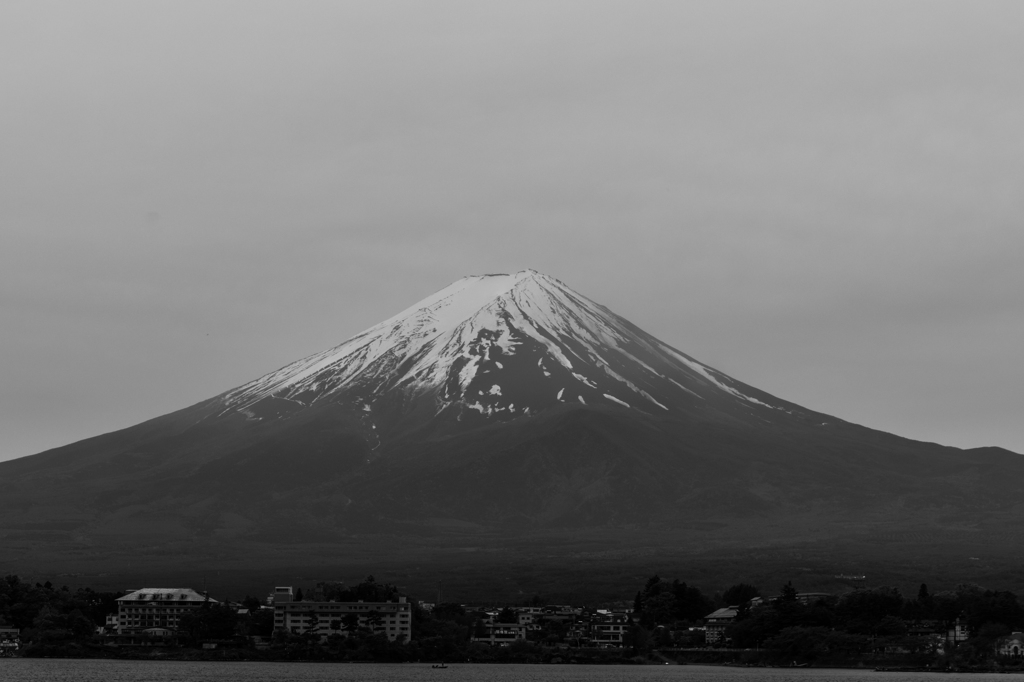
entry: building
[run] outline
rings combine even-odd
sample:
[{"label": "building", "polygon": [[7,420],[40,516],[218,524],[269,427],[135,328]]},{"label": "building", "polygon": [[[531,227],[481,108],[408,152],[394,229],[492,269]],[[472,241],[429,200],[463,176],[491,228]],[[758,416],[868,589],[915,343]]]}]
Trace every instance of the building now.
[{"label": "building", "polygon": [[706,642],[709,644],[721,644],[726,643],[725,630],[735,619],[739,610],[737,606],[729,606],[718,609],[705,617],[706,625],[705,624]]},{"label": "building", "polygon": [[400,640],[407,642],[411,640],[411,606],[404,597],[400,597],[398,602],[348,602],[294,601],[292,587],[276,587],[274,594],[274,631],[300,635],[311,633],[323,640],[332,635],[347,636],[355,630],[368,630],[376,634],[385,634],[390,641]]},{"label": "building", "polygon": [[540,613],[536,613],[535,615],[549,621],[556,621],[566,623],[572,623],[582,613],[582,609],[568,605],[548,605],[541,608]]},{"label": "building", "polygon": [[206,604],[215,604],[219,602],[188,588],[146,588],[133,591],[117,600],[118,608],[116,627],[118,635],[146,636],[154,638],[166,638],[174,636],[178,633],[180,620],[183,615]]},{"label": "building", "polygon": [[624,647],[625,637],[630,628],[630,617],[624,613],[606,613],[598,612],[592,619],[590,625],[590,641],[599,647],[618,648]]},{"label": "building", "polygon": [[506,646],[514,641],[525,640],[528,626],[524,624],[514,623],[480,622],[471,638],[473,642],[487,643],[493,646]]},{"label": "building", "polygon": [[1,621],[0,622],[0,657],[13,657],[20,647],[20,630]]},{"label": "building", "polygon": [[[836,597],[830,593],[816,592],[798,592],[795,600],[803,605],[812,605],[819,601],[829,601]],[[751,608],[779,602],[782,597],[771,597],[767,598],[759,596],[751,599],[749,603]]]},{"label": "building", "polygon": [[948,630],[946,638],[947,644],[954,648],[969,638],[970,634],[966,621],[958,617]]},{"label": "building", "polygon": [[1024,657],[1024,633],[1020,632],[1013,632],[1011,635],[1003,637],[996,641],[995,650],[997,655],[1015,658],[1019,658]]}]

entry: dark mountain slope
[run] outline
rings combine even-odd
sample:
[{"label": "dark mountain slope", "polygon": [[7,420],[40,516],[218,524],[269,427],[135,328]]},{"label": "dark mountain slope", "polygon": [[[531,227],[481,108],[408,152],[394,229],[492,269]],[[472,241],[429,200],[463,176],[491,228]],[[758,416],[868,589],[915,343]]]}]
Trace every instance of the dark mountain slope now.
[{"label": "dark mountain slope", "polygon": [[378,561],[398,561],[417,543],[467,542],[474,546],[527,548],[555,532],[591,535],[609,546],[645,543],[776,543],[861,537],[877,528],[932,531],[942,544],[949,532],[991,533],[1024,520],[1024,458],[996,447],[966,451],[899,438],[805,409],[733,379],[681,353],[550,278],[530,272],[465,279],[333,349],[306,358],[208,401],[132,427],[0,465],[0,532],[17,561],[49,565],[73,559],[95,565],[153,554],[165,566],[244,555],[254,561],[280,561],[280,548],[306,542],[309,561],[322,563],[361,536]]}]

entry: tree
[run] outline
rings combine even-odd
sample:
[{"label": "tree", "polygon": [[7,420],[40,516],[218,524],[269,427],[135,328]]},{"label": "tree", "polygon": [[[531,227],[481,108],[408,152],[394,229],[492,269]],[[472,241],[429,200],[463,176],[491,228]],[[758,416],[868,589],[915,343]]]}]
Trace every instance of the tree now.
[{"label": "tree", "polygon": [[179,618],[179,628],[184,631],[195,641],[203,639],[227,639],[234,636],[238,622],[238,615],[234,608],[227,604],[215,604],[208,602],[197,608],[189,610]]},{"label": "tree", "polygon": [[656,574],[649,578],[645,586],[643,591],[645,594],[656,593],[656,588],[661,581],[660,577]]},{"label": "tree", "polygon": [[787,581],[787,583],[782,587],[780,595],[780,601],[784,603],[792,603],[798,601],[798,593],[791,581]]},{"label": "tree", "polygon": [[320,620],[318,614],[315,612],[310,612],[308,625],[307,634],[317,639],[319,638]]},{"label": "tree", "polygon": [[95,627],[92,621],[79,609],[75,607],[68,615],[66,620],[68,629],[75,638],[82,639],[90,637],[95,632]]},{"label": "tree", "polygon": [[501,623],[506,623],[510,624],[518,622],[518,614],[509,607],[505,607],[500,611],[496,617],[496,622]]},{"label": "tree", "polygon": [[359,616],[355,613],[347,613],[342,616],[342,627],[349,636],[355,633],[359,627]]},{"label": "tree", "polygon": [[699,589],[676,580],[672,583],[672,590],[676,603],[676,617],[681,620],[693,622],[701,620],[709,613],[714,610],[714,605],[710,599],[703,595]]},{"label": "tree", "polygon": [[897,588],[881,587],[869,590],[859,590],[846,595],[840,600],[836,608],[836,615],[844,629],[850,632],[865,634],[877,634],[878,626],[886,616],[898,617],[903,610],[904,600]]},{"label": "tree", "polygon": [[908,633],[908,628],[905,622],[899,617],[892,615],[887,615],[877,622],[873,633],[879,636],[898,637],[904,636]]},{"label": "tree", "polygon": [[262,637],[270,637],[274,630],[274,613],[273,609],[265,608],[260,608],[254,611],[250,611],[249,617],[250,627],[250,633]]},{"label": "tree", "polygon": [[722,598],[726,606],[737,605],[741,605],[760,595],[758,588],[744,583],[740,583],[732,586],[723,593]]},{"label": "tree", "polygon": [[677,613],[677,602],[676,595],[670,592],[662,592],[651,597],[645,601],[642,617],[645,626],[666,624],[674,621]]},{"label": "tree", "polygon": [[440,620],[455,620],[466,615],[465,609],[461,605],[454,603],[442,603],[436,605],[432,611],[433,618]]},{"label": "tree", "polygon": [[981,593],[973,592],[967,593],[962,599],[967,625],[972,634],[978,634],[984,626],[990,624],[998,624],[1011,629],[1016,629],[1024,624],[1024,613],[1015,594],[1011,592],[987,590]]},{"label": "tree", "polygon": [[318,582],[315,589],[318,600],[325,601],[353,601],[351,592],[346,586],[344,582]]},{"label": "tree", "polygon": [[382,623],[382,615],[378,610],[374,609],[367,613],[367,625],[372,632],[376,632]]}]

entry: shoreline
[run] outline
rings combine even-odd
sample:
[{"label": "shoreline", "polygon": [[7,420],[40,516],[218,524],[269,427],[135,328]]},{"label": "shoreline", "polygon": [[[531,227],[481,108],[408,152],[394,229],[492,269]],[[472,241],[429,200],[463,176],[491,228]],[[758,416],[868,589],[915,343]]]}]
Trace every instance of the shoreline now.
[{"label": "shoreline", "polygon": [[[830,661],[819,664],[809,661],[794,665],[776,664],[766,661],[684,660],[656,650],[649,654],[630,657],[619,654],[589,656],[567,655],[565,651],[550,652],[551,656],[507,657],[502,659],[444,660],[449,667],[467,665],[590,666],[622,666],[626,667],[675,665],[693,667],[778,669],[783,670],[854,670],[883,673],[993,673],[997,674],[1024,673],[1024,662],[1016,666],[968,666],[947,667],[934,662],[930,665],[919,662],[901,661],[892,658],[843,662]],[[174,650],[116,651],[95,649],[88,652],[64,652],[52,651],[9,657],[13,659],[154,661],[166,661],[204,663],[302,663],[425,666],[437,664],[441,660],[399,660],[348,658],[330,654],[317,657],[288,656],[286,652],[274,652],[249,649],[231,649],[209,650],[194,649]]]}]

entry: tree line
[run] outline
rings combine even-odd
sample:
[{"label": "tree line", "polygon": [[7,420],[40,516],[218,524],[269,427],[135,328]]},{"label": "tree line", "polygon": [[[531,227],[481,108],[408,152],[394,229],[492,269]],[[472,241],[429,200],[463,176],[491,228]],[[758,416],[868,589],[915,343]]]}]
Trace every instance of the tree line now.
[{"label": "tree line", "polygon": [[[634,598],[634,616],[640,631],[633,636],[657,646],[693,645],[700,640],[689,630],[719,606],[736,606],[735,618],[725,630],[726,645],[738,649],[762,649],[778,653],[781,658],[811,660],[816,658],[841,655],[851,656],[882,652],[936,654],[941,648],[948,656],[953,643],[959,659],[970,662],[992,659],[998,638],[1024,629],[1024,610],[1013,592],[985,589],[973,584],[962,584],[951,590],[933,593],[922,583],[914,597],[905,597],[898,588],[888,587],[855,590],[840,596],[823,596],[810,601],[802,599],[791,582],[783,585],[776,596],[762,600],[759,588],[744,583],[732,586],[716,599],[707,598],[696,589],[678,581],[669,583],[654,575]],[[948,633],[959,623],[966,632],[966,642],[946,642]]]},{"label": "tree line", "polygon": [[[1024,629],[1024,610],[1015,594],[962,583],[954,589],[933,593],[923,584],[912,598],[891,587],[855,590],[840,596],[825,596],[809,601],[789,582],[768,598],[754,585],[738,583],[719,595],[708,596],[695,586],[679,580],[663,580],[655,574],[642,585],[633,598],[623,650],[607,656],[644,656],[656,651],[705,649],[705,617],[721,606],[736,606],[735,618],[725,630],[726,648],[757,651],[756,660],[834,661],[887,652],[936,657],[941,636],[959,622],[968,636],[953,652],[947,648],[944,655],[970,664],[992,659],[996,641],[1002,636]],[[573,623],[541,617],[524,640],[501,652],[471,641],[488,616],[484,611],[446,602],[426,611],[412,599],[412,642],[390,642],[385,635],[374,632],[372,618],[363,623],[350,615],[324,625],[328,635],[273,632],[273,613],[256,597],[247,596],[240,604],[209,602],[183,615],[178,624],[185,640],[194,645],[211,640],[246,642],[246,636],[273,637],[271,658],[369,660],[550,660],[571,644]],[[117,608],[117,599],[125,593],[56,587],[49,582],[32,584],[10,574],[0,580],[0,621],[21,629],[23,640],[40,655],[103,649],[97,630]],[[375,581],[372,576],[353,586],[338,582],[322,582],[295,593],[296,600],[388,602],[401,596],[396,586]],[[518,619],[512,604],[498,611],[496,621],[512,623]],[[536,596],[520,605],[543,605],[546,601]],[[582,614],[583,621],[599,615],[590,608]],[[603,653],[573,653],[598,660]]]}]

